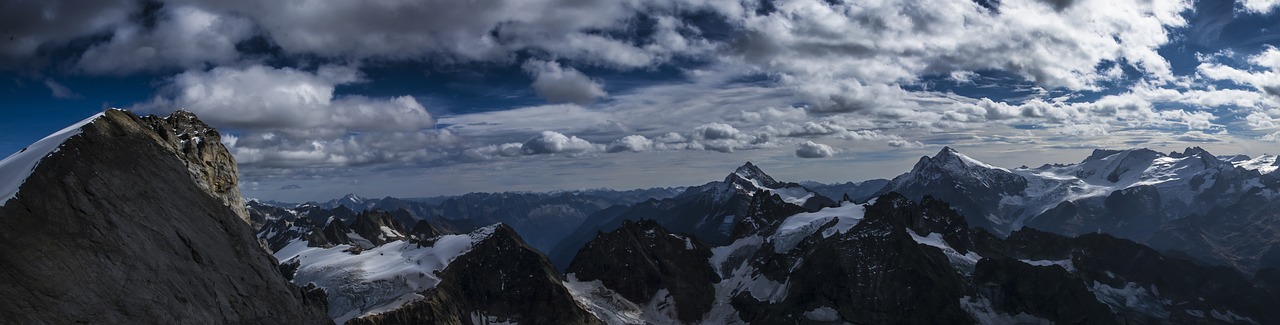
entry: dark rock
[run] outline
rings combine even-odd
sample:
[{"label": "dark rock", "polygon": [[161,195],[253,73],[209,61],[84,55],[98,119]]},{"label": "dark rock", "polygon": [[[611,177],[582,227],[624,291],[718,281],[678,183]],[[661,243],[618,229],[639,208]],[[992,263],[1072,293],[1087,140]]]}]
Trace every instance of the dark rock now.
[{"label": "dark rock", "polygon": [[1075,278],[1062,267],[1054,266],[1033,266],[1011,258],[984,258],[978,262],[973,276],[975,285],[984,297],[988,297],[995,307],[1010,314],[1024,313],[1061,323],[1080,324],[1114,324],[1119,323],[1106,305],[1099,302],[1081,280]]},{"label": "dark rock", "polygon": [[65,141],[60,150],[45,158],[21,187],[17,197],[0,207],[0,272],[0,319],[13,323],[189,323],[328,324],[323,307],[301,297],[301,292],[282,277],[274,258],[256,241],[238,195],[233,161],[214,130],[193,128],[201,125],[189,113],[179,112],[168,118],[140,118],[124,111],[113,110],[82,128],[82,133]]},{"label": "dark rock", "polygon": [[582,308],[562,285],[562,280],[548,260],[527,244],[507,225],[498,225],[491,236],[477,244],[471,251],[457,258],[442,272],[440,284],[424,293],[425,298],[405,305],[392,311],[350,320],[346,324],[470,324],[473,315],[482,315],[500,321],[507,321],[525,324],[602,324],[599,320]]},{"label": "dark rock", "polygon": [[715,285],[720,279],[707,261],[711,256],[710,248],[695,238],[672,234],[652,220],[627,221],[620,227],[608,233],[601,233],[580,251],[569,266],[566,272],[574,275],[581,281],[600,281],[606,287],[616,292],[628,300],[642,306],[652,301],[660,290],[667,290],[675,304],[677,317],[680,321],[692,323],[702,318],[711,308],[715,298]]}]

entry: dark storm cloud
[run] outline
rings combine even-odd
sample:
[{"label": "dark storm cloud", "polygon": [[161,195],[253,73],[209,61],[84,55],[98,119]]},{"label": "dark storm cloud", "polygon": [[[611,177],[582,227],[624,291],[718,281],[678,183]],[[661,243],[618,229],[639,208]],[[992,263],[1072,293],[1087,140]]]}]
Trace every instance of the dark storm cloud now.
[{"label": "dark storm cloud", "polygon": [[43,50],[48,51],[77,39],[111,31],[128,22],[139,10],[138,2],[125,0],[50,0],[48,1],[8,1],[0,2],[0,68],[11,68],[31,58]]}]

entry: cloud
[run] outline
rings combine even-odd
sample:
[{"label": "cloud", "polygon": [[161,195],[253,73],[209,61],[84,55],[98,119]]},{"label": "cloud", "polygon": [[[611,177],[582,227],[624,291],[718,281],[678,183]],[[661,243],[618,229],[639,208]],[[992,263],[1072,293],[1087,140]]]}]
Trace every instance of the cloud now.
[{"label": "cloud", "polygon": [[615,140],[608,145],[607,152],[614,153],[626,151],[635,152],[641,152],[651,150],[654,145],[654,141],[643,136],[639,135],[630,135],[625,137]]},{"label": "cloud", "polygon": [[532,85],[538,96],[553,102],[570,102],[582,105],[592,102],[608,95],[603,89],[603,85],[597,81],[589,78],[576,69],[564,67],[553,61],[528,60],[523,66],[524,70],[534,76],[535,80]]},{"label": "cloud", "polygon": [[973,82],[973,71],[1005,71],[1050,89],[1099,90],[1102,82],[1124,77],[1116,74],[1118,62],[1143,74],[1142,78],[1165,84],[1174,80],[1170,65],[1156,50],[1170,41],[1170,31],[1188,24],[1181,14],[1191,9],[1190,1],[1172,0],[1126,2],[1076,1],[1066,5],[1052,5],[1040,0],[1001,1],[995,11],[973,1],[834,2],[817,0],[798,0],[776,3],[768,11],[743,10],[748,14],[726,15],[739,34],[726,48],[747,70],[760,70],[794,91],[813,112],[824,114],[920,108],[909,100],[916,95],[901,86],[916,84],[925,76],[950,76],[959,83]]},{"label": "cloud", "polygon": [[83,97],[80,94],[76,93],[67,87],[51,79],[46,78],[44,81],[44,85],[51,90],[51,94],[54,98],[61,99],[79,99]]},{"label": "cloud", "polygon": [[894,139],[896,140],[891,140],[887,142],[887,146],[898,148],[919,148],[924,147],[924,144],[918,141],[913,141]]},{"label": "cloud", "polygon": [[146,111],[161,111],[182,108],[197,114],[212,124],[231,128],[264,130],[287,129],[335,128],[358,131],[410,131],[434,127],[436,121],[415,98],[407,96],[382,99],[359,96],[334,96],[336,86],[361,82],[359,71],[346,67],[324,66],[313,72],[289,68],[276,68],[258,65],[243,68],[221,67],[206,71],[194,70],[177,75],[159,96],[136,108]]},{"label": "cloud", "polygon": [[31,64],[28,60],[35,56],[41,48],[62,47],[76,39],[116,28],[125,24],[138,8],[138,2],[129,0],[50,0],[48,1],[7,1],[0,3],[0,17],[4,41],[0,43],[0,68],[11,68]]},{"label": "cloud", "polygon": [[1240,85],[1251,86],[1261,93],[1280,98],[1280,50],[1272,46],[1267,46],[1259,53],[1248,57],[1247,61],[1259,69],[1242,69],[1211,61],[1201,63],[1197,68],[1197,74],[1207,79],[1219,81],[1228,81]]},{"label": "cloud", "polygon": [[1237,6],[1244,11],[1255,14],[1267,14],[1280,7],[1280,0],[1242,0],[1237,2]]},{"label": "cloud", "polygon": [[702,139],[711,140],[734,139],[740,134],[739,130],[728,124],[712,122],[714,123],[708,123],[698,127],[695,131],[695,135]]},{"label": "cloud", "polygon": [[596,145],[577,137],[569,136],[553,131],[543,131],[538,135],[523,143],[520,151],[527,155],[562,153],[579,153],[592,151],[597,149]]},{"label": "cloud", "polygon": [[[258,23],[266,36],[288,53],[352,59],[426,59],[453,62],[508,62],[520,51],[543,53],[556,57],[619,67],[644,67],[682,53],[697,52],[705,48],[695,30],[675,20],[665,18],[675,11],[676,2],[582,2],[547,0],[487,0],[472,2],[435,1],[329,2],[306,3],[301,9],[296,3],[245,1],[186,1],[217,12],[248,17]],[[620,37],[636,23],[635,16],[642,12],[656,18],[649,25],[655,30],[651,38]],[[689,10],[696,10],[703,5],[691,5]]]},{"label": "cloud", "polygon": [[795,153],[796,156],[802,158],[826,158],[834,156],[837,151],[833,148],[831,146],[810,141],[805,141],[798,144]]},{"label": "cloud", "polygon": [[1272,132],[1274,133],[1267,134],[1261,137],[1260,140],[1268,142],[1280,142],[1280,132]]},{"label": "cloud", "polygon": [[348,67],[324,66],[313,71],[252,65],[243,68],[221,67],[206,71],[192,70],[175,76],[157,97],[132,108],[146,112],[164,112],[180,109],[191,111],[213,126],[232,131],[225,142],[240,164],[253,168],[303,168],[384,164],[419,164],[446,156],[446,152],[462,141],[449,130],[434,130],[435,120],[415,98],[407,96],[375,98],[361,96],[334,96],[336,86],[362,81],[359,72]]},{"label": "cloud", "polygon": [[242,57],[235,45],[253,36],[253,23],[243,17],[230,15],[221,15],[190,6],[166,5],[160,9],[154,26],[149,27],[138,24],[127,24],[115,29],[108,41],[91,46],[81,55],[78,64],[81,69],[90,73],[103,74],[125,74],[133,72],[155,70],[174,67],[183,68],[203,68],[205,63],[224,64],[238,61]]}]

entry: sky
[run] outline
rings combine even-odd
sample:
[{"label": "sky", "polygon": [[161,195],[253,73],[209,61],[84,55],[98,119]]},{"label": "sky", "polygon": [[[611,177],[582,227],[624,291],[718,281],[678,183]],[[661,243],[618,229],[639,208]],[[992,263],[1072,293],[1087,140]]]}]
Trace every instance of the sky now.
[{"label": "sky", "polygon": [[292,201],[323,200],[351,192],[367,196],[420,197],[482,191],[538,191],[696,185],[721,178],[749,160],[780,180],[837,182],[894,177],[946,145],[988,163],[1007,167],[1079,162],[1094,148],[1149,148],[1167,152],[1198,145],[1220,155],[1280,153],[1280,0],[898,0],[843,1],[837,0],[493,0],[245,1],[5,0],[0,7],[0,152],[15,152],[48,134],[112,106],[147,115],[186,109],[218,129],[239,164],[242,191],[248,197]]}]

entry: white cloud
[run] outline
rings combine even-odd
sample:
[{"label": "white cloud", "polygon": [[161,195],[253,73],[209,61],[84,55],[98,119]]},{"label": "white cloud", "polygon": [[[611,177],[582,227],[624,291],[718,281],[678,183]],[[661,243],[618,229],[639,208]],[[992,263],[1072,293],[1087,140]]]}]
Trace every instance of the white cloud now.
[{"label": "white cloud", "polygon": [[175,76],[160,95],[133,108],[145,112],[164,112],[180,109],[191,111],[213,126],[243,133],[235,136],[228,146],[240,164],[250,167],[285,168],[298,168],[363,165],[380,163],[415,164],[444,157],[443,150],[457,146],[461,140],[447,130],[434,130],[435,120],[414,97],[371,98],[362,96],[334,96],[335,86],[361,81],[359,73],[352,68],[327,66],[311,71],[254,65],[242,68],[220,67],[208,71],[192,70]]},{"label": "white cloud", "polygon": [[521,148],[522,152],[527,155],[543,154],[562,153],[580,153],[597,150],[597,146],[583,139],[573,136],[569,136],[553,131],[543,131],[538,135],[524,142]]},{"label": "white cloud", "polygon": [[613,153],[626,151],[635,152],[641,152],[651,150],[654,145],[654,141],[641,135],[631,135],[615,140],[608,145],[607,152]]},{"label": "white cloud", "polygon": [[161,95],[137,107],[145,111],[162,111],[182,108],[197,114],[213,125],[241,129],[289,129],[330,128],[359,131],[410,131],[434,127],[436,121],[415,98],[407,96],[380,99],[357,96],[336,97],[333,92],[336,86],[361,81],[358,71],[345,67],[325,66],[313,72],[287,68],[275,68],[257,65],[243,68],[220,67],[207,71],[188,71],[176,76]]},{"label": "white cloud", "polygon": [[1203,62],[1197,68],[1197,74],[1211,80],[1228,81],[1241,85],[1245,85],[1253,87],[1261,93],[1280,98],[1280,49],[1268,45],[1263,51],[1248,58],[1248,62],[1261,69],[1258,70],[1242,69],[1214,62]]},{"label": "white cloud", "polygon": [[135,24],[125,25],[114,30],[109,41],[93,45],[82,54],[78,63],[80,68],[90,73],[109,74],[121,74],[174,67],[185,68],[202,68],[205,63],[224,64],[239,61],[241,56],[235,44],[252,37],[253,23],[242,17],[218,14],[187,6],[166,6],[161,9],[155,26],[147,27]]},{"label": "white cloud", "polygon": [[592,102],[607,95],[601,83],[588,77],[575,69],[562,66],[554,61],[529,60],[522,66],[526,71],[534,76],[535,80],[532,85],[539,96],[553,102],[570,102],[582,105]]},{"label": "white cloud", "polygon": [[736,139],[739,135],[739,130],[730,125],[722,123],[713,123],[715,122],[702,125],[695,129],[695,137],[708,140]]},{"label": "white cloud", "polygon": [[1237,2],[1237,5],[1244,11],[1256,14],[1267,14],[1280,7],[1280,0],[1242,0]]},{"label": "white cloud", "polygon": [[916,81],[921,75],[996,69],[1015,73],[1044,86],[1074,89],[1094,89],[1106,76],[1097,68],[1104,62],[1128,62],[1155,80],[1171,80],[1170,66],[1155,50],[1169,41],[1168,29],[1186,26],[1181,14],[1191,8],[1189,0],[1123,1],[1074,1],[1057,8],[1041,1],[1027,0],[1000,1],[995,13],[968,0],[926,1],[854,2],[834,3],[817,0],[799,0],[776,3],[777,11],[764,15],[745,15],[733,22],[749,33],[738,41],[734,47],[744,61],[778,75],[810,97],[819,108],[836,107],[843,111],[876,106],[893,93],[893,84]]},{"label": "white cloud", "polygon": [[894,139],[896,140],[891,140],[887,142],[887,146],[898,148],[919,148],[924,147],[924,144],[918,141],[913,141]]},{"label": "white cloud", "polygon": [[837,151],[831,146],[810,141],[805,141],[798,144],[795,153],[796,156],[802,158],[826,158],[834,156]]},{"label": "white cloud", "polygon": [[1280,132],[1272,132],[1274,133],[1267,134],[1261,137],[1260,140],[1268,142],[1280,142]]}]

